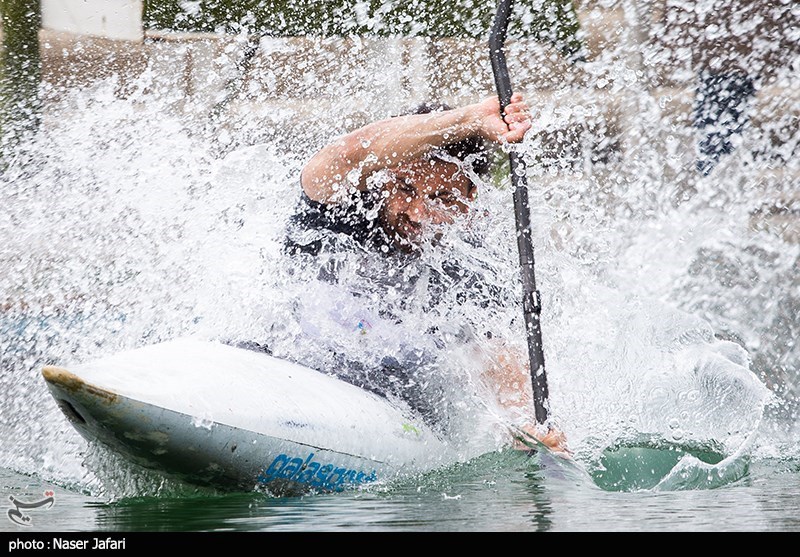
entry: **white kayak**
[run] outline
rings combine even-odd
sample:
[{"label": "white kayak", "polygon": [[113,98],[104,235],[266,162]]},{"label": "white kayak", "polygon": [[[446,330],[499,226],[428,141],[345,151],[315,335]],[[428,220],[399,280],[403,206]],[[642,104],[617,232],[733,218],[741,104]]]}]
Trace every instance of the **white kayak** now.
[{"label": "white kayak", "polygon": [[[312,491],[331,492],[422,473],[457,463],[464,457],[405,406],[318,371],[277,358],[266,353],[206,340],[184,338],[123,352],[66,369],[53,366],[43,368],[43,375],[56,402],[79,433],[89,441],[103,443],[133,463],[191,483],[226,490],[264,489],[276,495],[295,495]],[[532,438],[524,441],[539,457],[536,462],[550,474],[613,491],[652,489],[706,489],[730,483],[746,475],[748,459],[737,453],[728,457],[714,447],[671,443],[659,438],[642,437],[607,448],[589,469],[560,453],[553,453]]]},{"label": "white kayak", "polygon": [[335,491],[362,484],[391,480],[399,476],[424,472],[457,461],[454,453],[437,433],[398,403],[309,368],[278,359],[266,353],[203,340],[184,338],[132,350],[68,368],[46,366],[42,373],[53,396],[77,431],[89,441],[99,441],[135,463],[193,483],[223,489],[266,489],[280,494],[313,491]]}]

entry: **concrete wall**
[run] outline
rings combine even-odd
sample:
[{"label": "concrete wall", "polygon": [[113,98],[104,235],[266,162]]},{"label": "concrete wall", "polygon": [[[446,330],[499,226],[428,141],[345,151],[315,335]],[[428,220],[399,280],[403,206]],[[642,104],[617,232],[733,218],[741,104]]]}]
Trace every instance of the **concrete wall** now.
[{"label": "concrete wall", "polygon": [[[325,118],[341,121],[344,113],[351,125],[434,98],[456,105],[494,92],[486,44],[472,40],[409,38],[330,38],[288,37],[263,39],[246,65],[244,56],[258,38],[153,32],[141,30],[141,1],[111,0],[43,0],[42,75],[53,95],[66,88],[83,86],[99,78],[116,75],[120,94],[146,70],[151,73],[152,87],[172,91],[176,109],[197,112],[213,112],[223,101],[226,119],[284,117],[287,113],[324,124]],[[525,91],[532,104],[551,110],[550,131],[541,132],[545,155],[571,160],[584,171],[617,175],[626,171],[626,161],[647,145],[671,145],[677,154],[674,167],[664,167],[664,183],[681,183],[680,173],[691,167],[696,138],[691,125],[695,86],[693,73],[683,73],[648,57],[653,23],[664,0],[582,0],[576,4],[587,46],[587,63],[573,66],[546,45],[531,41],[508,41],[508,58],[515,89]],[[751,110],[751,126],[775,146],[784,141],[782,158],[758,163],[764,169],[755,182],[771,205],[753,212],[754,226],[769,220],[786,236],[797,239],[797,229],[785,225],[800,203],[800,178],[795,161],[800,152],[800,91],[796,75],[789,71],[787,77],[759,90]],[[649,121],[661,120],[660,136],[643,126],[643,113]],[[343,90],[349,91],[348,98],[340,98]]]}]

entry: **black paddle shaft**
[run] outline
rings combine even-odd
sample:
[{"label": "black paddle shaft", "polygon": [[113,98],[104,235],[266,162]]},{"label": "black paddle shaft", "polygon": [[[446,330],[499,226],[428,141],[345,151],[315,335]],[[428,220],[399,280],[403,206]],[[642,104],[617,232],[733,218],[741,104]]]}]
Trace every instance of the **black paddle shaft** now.
[{"label": "black paddle shaft", "polygon": [[[531,233],[530,212],[524,159],[512,150],[509,155],[516,223],[517,237],[523,289],[523,307],[529,356],[536,419],[541,424],[546,424],[548,419],[549,397],[544,359],[540,317],[541,311],[541,296],[536,287],[533,244]],[[512,0],[498,0],[497,10],[489,41],[491,63],[500,104],[501,114],[505,115],[505,109],[511,101],[512,89],[504,48],[511,8]]]}]

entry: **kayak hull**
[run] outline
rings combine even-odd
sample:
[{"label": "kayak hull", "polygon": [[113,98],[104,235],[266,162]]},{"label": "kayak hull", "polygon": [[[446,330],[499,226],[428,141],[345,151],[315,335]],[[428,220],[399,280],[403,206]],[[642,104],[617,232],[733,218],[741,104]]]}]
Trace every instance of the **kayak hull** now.
[{"label": "kayak hull", "polygon": [[194,484],[227,490],[265,489],[281,494],[339,490],[391,479],[404,474],[423,472],[453,461],[453,456],[441,437],[398,404],[318,372],[259,353],[214,342],[180,340],[131,351],[72,368],[45,367],[42,374],[53,397],[74,428],[87,440],[101,443],[133,463]]}]

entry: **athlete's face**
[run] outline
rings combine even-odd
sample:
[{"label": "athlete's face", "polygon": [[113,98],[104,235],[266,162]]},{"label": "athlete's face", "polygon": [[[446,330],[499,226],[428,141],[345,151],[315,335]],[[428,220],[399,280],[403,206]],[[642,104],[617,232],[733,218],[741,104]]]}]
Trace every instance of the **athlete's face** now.
[{"label": "athlete's face", "polygon": [[456,164],[435,159],[427,159],[404,165],[393,171],[394,178],[383,187],[388,196],[382,205],[381,216],[384,227],[397,246],[407,252],[416,248],[422,235],[433,226],[452,223],[457,216],[466,212],[477,191],[473,183]]}]

